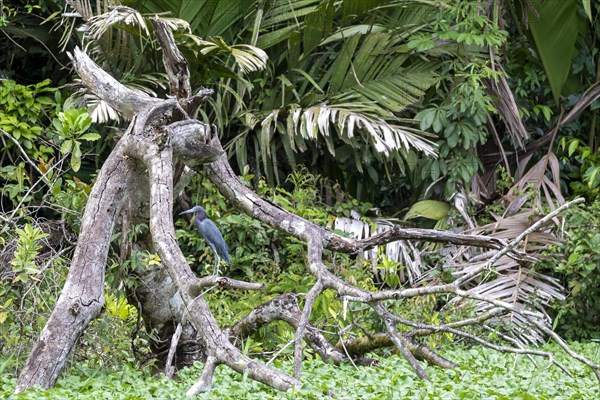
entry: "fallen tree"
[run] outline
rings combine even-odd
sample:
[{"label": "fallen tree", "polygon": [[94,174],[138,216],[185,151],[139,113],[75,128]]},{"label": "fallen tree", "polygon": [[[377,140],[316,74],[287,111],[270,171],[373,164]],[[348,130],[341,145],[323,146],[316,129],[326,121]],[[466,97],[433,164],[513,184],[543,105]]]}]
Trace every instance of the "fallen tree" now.
[{"label": "fallen tree", "polygon": [[[71,57],[76,70],[87,89],[132,120],[129,127],[103,165],[90,195],[81,224],[81,230],[67,280],[53,312],[35,344],[21,373],[16,388],[17,393],[38,384],[47,389],[54,385],[77,341],[91,320],[99,316],[104,303],[104,278],[108,248],[119,216],[124,214],[120,229],[126,229],[126,218],[148,218],[150,235],[143,244],[156,250],[168,275],[161,280],[176,289],[165,295],[165,300],[177,303],[176,317],[183,326],[188,321],[194,329],[191,336],[200,343],[206,355],[204,371],[187,395],[210,390],[215,367],[222,364],[281,391],[301,385],[303,342],[307,342],[325,361],[371,364],[375,361],[363,357],[369,350],[384,346],[394,346],[421,379],[430,379],[417,360],[452,369],[457,365],[421,343],[420,338],[440,332],[448,332],[500,351],[546,357],[561,368],[551,353],[527,348],[513,338],[497,332],[506,345],[498,345],[465,330],[468,326],[481,325],[512,314],[554,340],[570,355],[590,367],[600,380],[600,373],[597,365],[572,351],[551,329],[544,314],[470,290],[473,282],[492,270],[495,262],[502,257],[509,257],[521,264],[535,262],[535,258],[518,249],[524,239],[578,200],[563,205],[537,221],[521,235],[511,242],[492,237],[419,229],[405,229],[398,226],[367,239],[359,240],[344,237],[280,208],[257,195],[240,181],[230,166],[213,127],[193,119],[198,108],[212,91],[206,90],[192,93],[186,61],[177,48],[168,27],[159,19],[153,19],[155,32],[163,51],[163,59],[170,81],[170,99],[158,99],[125,87],[101,69],[81,49],[75,49]],[[296,295],[285,294],[263,304],[230,328],[224,330],[218,324],[202,294],[205,289],[214,286],[259,291],[263,285],[217,276],[197,277],[191,270],[176,240],[173,219],[174,182],[178,180],[182,165],[195,170],[211,180],[231,205],[266,224],[306,242],[307,256],[306,269],[317,281],[305,296],[301,309]],[[329,269],[323,259],[323,249],[353,254],[396,240],[435,242],[489,249],[485,260],[450,282],[408,288],[368,291],[343,280]],[[331,289],[346,303],[364,303],[380,318],[385,331],[368,333],[361,339],[331,344],[310,322],[311,311],[318,296],[326,289]],[[236,340],[249,335],[259,327],[277,320],[285,321],[295,329],[294,372],[292,376],[246,356],[235,346]],[[486,304],[487,308],[476,316],[438,325],[409,320],[394,314],[393,304],[414,297],[443,294],[452,296],[454,302],[469,300]],[[182,331],[178,327],[170,348],[174,348]],[[167,366],[171,363],[173,351],[169,351]]]}]

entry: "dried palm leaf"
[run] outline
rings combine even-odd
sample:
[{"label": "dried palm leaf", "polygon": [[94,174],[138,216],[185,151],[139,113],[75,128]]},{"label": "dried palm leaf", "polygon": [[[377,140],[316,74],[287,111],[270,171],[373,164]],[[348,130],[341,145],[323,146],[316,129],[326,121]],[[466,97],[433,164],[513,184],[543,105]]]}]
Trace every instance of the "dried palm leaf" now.
[{"label": "dried palm leaf", "polygon": [[[506,256],[501,257],[492,264],[483,269],[496,252],[491,251],[479,252],[472,249],[459,249],[456,256],[444,265],[458,278],[468,275],[473,271],[483,271],[463,284],[471,294],[484,295],[492,299],[506,302],[520,309],[534,310],[539,313],[539,320],[544,326],[550,327],[550,319],[544,308],[553,302],[564,300],[564,289],[557,279],[536,271],[530,267],[521,265],[513,259]],[[539,220],[541,216],[532,209],[520,209],[520,212],[508,216],[492,215],[496,221],[469,231],[469,233],[485,234],[509,241],[514,240]],[[501,329],[520,343],[542,343],[544,336],[538,328],[530,325],[517,313],[509,313],[490,323],[497,329]],[[557,219],[552,219],[536,231],[528,235],[522,243],[529,254],[539,254],[549,245],[559,245],[560,241],[555,234],[559,225]],[[492,306],[489,302],[476,301],[476,309],[478,313],[487,312]],[[449,304],[454,304],[460,300],[456,299]]]},{"label": "dried palm leaf", "polygon": [[[387,275],[398,274],[401,283],[408,283],[412,285],[420,278],[423,273],[423,263],[421,257],[421,253],[413,243],[405,241],[397,241],[388,243],[384,246],[383,253],[388,259],[398,263],[406,268],[392,268],[389,270],[378,268],[379,247],[377,246],[365,252],[360,256],[371,261],[374,277],[379,283],[384,282]],[[336,218],[334,228],[350,234],[353,237],[357,239],[364,239],[378,234],[391,228],[392,224],[389,220],[381,219],[376,220],[378,224],[376,228],[372,230],[371,223],[360,220],[360,216],[353,209],[351,212],[351,218],[343,217]]]},{"label": "dried palm leaf", "polygon": [[[386,120],[385,115],[381,115],[382,109],[368,104],[358,103],[346,103],[333,105],[321,104],[304,109],[296,108],[289,113],[295,133],[305,139],[314,140],[320,136],[325,138],[330,152],[335,155],[335,150],[332,143],[327,139],[332,131],[337,131],[342,138],[354,142],[355,133],[362,134],[366,142],[373,146],[376,151],[387,156],[391,151],[416,149],[429,156],[436,156],[436,145],[431,141],[422,137],[422,132],[390,123]],[[387,117],[395,119],[391,113]]]},{"label": "dried palm leaf", "polygon": [[556,209],[558,205],[564,204],[565,200],[561,193],[560,184],[560,168],[559,161],[553,152],[547,152],[535,165],[531,167],[515,185],[508,191],[508,196],[518,197],[523,193],[534,194],[533,202],[536,208],[542,209],[544,204],[542,200],[542,194],[545,199],[545,203],[552,210]]},{"label": "dried palm leaf", "polygon": [[511,89],[507,82],[505,70],[497,62],[493,64],[493,68],[500,73],[496,79],[491,79],[487,80],[487,89],[489,94],[494,98],[493,103],[495,107],[506,126],[507,132],[516,144],[525,149],[524,143],[530,136],[523,123],[520,115],[518,106]]}]

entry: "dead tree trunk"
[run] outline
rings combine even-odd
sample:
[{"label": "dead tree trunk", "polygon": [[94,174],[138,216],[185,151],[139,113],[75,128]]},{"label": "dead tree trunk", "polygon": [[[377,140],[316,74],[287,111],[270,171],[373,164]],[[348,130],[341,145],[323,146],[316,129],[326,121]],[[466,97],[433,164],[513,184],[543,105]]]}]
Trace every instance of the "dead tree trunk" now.
[{"label": "dead tree trunk", "polygon": [[36,384],[48,389],[54,385],[76,342],[91,320],[99,315],[104,304],[104,277],[107,254],[115,222],[129,187],[133,184],[134,170],[132,163],[124,156],[124,146],[119,143],[107,160],[91,192],[83,217],[80,235],[66,283],[50,317],[38,340],[35,344],[20,376],[16,390],[21,391]]},{"label": "dead tree trunk", "polygon": [[[198,381],[187,393],[191,395],[210,389],[215,368],[222,364],[279,390],[286,390],[300,384],[303,341],[307,341],[322,357],[337,363],[352,359],[346,345],[341,343],[341,349],[330,344],[311,326],[309,318],[315,300],[324,289],[333,289],[344,301],[368,304],[387,328],[379,342],[393,343],[422,379],[428,379],[416,358],[444,367],[455,367],[453,363],[416,341],[419,337],[437,332],[446,332],[465,337],[498,350],[547,357],[560,366],[549,352],[527,349],[514,343],[510,346],[498,346],[465,331],[464,327],[483,323],[504,314],[515,314],[553,339],[570,355],[590,367],[600,379],[597,365],[572,351],[549,327],[541,314],[465,289],[464,284],[492,268],[494,261],[505,255],[524,263],[532,261],[531,257],[516,248],[526,236],[573,203],[568,203],[542,219],[512,242],[475,235],[463,235],[439,231],[396,228],[364,241],[345,238],[269,203],[242,184],[232,170],[213,130],[208,126],[190,118],[209,91],[192,96],[186,63],[174,43],[172,34],[161,20],[153,20],[155,31],[162,48],[174,98],[160,100],[124,87],[103,71],[78,49],[74,52],[73,61],[78,74],[89,89],[131,119],[131,125],[103,166],[86,207],[80,235],[67,282],[48,322],[35,345],[18,380],[17,392],[37,384],[47,388],[54,384],[78,338],[91,320],[99,314],[104,300],[104,273],[107,251],[116,218],[126,195],[134,190],[149,193],[148,206],[152,241],[182,301],[186,319],[194,326],[207,354],[205,369]],[[174,158],[206,175],[233,206],[275,228],[307,242],[307,271],[318,279],[306,296],[302,310],[289,298],[265,304],[225,332],[220,328],[202,295],[204,288],[214,285],[257,290],[263,285],[214,276],[199,278],[192,273],[176,241],[173,220],[173,172]],[[322,255],[324,247],[339,252],[354,253],[397,239],[442,242],[481,247],[497,250],[489,260],[450,283],[422,287],[375,291],[363,290],[343,280],[325,266]],[[283,319],[295,327],[295,378],[247,357],[232,344],[230,335],[246,336],[259,324],[269,322],[274,319]],[[434,326],[401,318],[392,312],[389,303],[420,296],[442,294],[486,303],[491,308],[476,317]]]},{"label": "dead tree trunk", "polygon": [[[246,357],[229,342],[228,338],[218,326],[215,319],[200,293],[204,287],[216,284],[247,289],[261,289],[262,285],[239,282],[223,278],[216,281],[214,277],[199,279],[191,271],[176,242],[172,217],[173,151],[178,152],[177,156],[191,165],[214,160],[221,150],[216,150],[206,142],[212,131],[206,125],[191,121],[187,117],[205,96],[204,92],[191,97],[186,67],[172,74],[177,77],[171,90],[185,99],[186,111],[176,99],[160,101],[125,88],[101,70],[82,52],[76,48],[73,58],[76,69],[88,87],[134,120],[103,167],[86,208],[82,229],[68,279],[51,317],[35,345],[19,378],[16,391],[20,392],[36,384],[46,388],[53,386],[78,338],[92,319],[98,316],[104,302],[104,271],[108,247],[116,219],[128,190],[145,181],[138,178],[147,172],[150,186],[150,229],[156,248],[180,294],[187,312],[186,318],[193,324],[207,350],[213,367],[223,363],[237,371],[280,390],[285,390],[300,384],[296,379]],[[170,64],[177,55],[184,63],[172,41],[172,37],[166,26],[156,23],[157,32],[164,45],[167,66],[177,66],[177,62]],[[201,391],[209,390],[212,374],[203,374],[203,383],[194,390]],[[180,85],[181,80],[188,82]]]}]

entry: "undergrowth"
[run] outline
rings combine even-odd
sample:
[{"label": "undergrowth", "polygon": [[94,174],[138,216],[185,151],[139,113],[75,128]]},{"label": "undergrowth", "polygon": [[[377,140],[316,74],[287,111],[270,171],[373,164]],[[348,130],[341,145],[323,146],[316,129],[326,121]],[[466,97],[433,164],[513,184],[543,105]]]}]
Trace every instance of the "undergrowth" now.
[{"label": "undergrowth", "polygon": [[[379,367],[355,367],[348,365],[337,367],[315,360],[305,361],[302,379],[304,384],[300,390],[291,390],[286,393],[279,392],[238,374],[227,368],[219,368],[215,376],[213,389],[209,392],[195,397],[202,400],[218,399],[445,399],[591,399],[600,397],[599,385],[590,369],[567,357],[554,345],[545,345],[544,350],[558,351],[557,360],[563,363],[574,376],[570,377],[544,359],[536,359],[537,368],[526,357],[509,354],[502,354],[489,349],[477,347],[457,347],[444,349],[442,354],[463,366],[459,369],[447,370],[429,366],[424,366],[432,382],[419,381],[404,360],[396,356],[382,359]],[[202,365],[197,363],[192,367],[181,371],[177,380],[168,380],[162,376],[154,377],[148,372],[125,366],[113,371],[76,365],[59,380],[55,388],[45,391],[29,390],[18,395],[13,394],[16,378],[6,373],[0,380],[0,398],[19,400],[24,399],[180,399],[185,397],[185,393],[201,372]],[[573,349],[600,363],[600,342],[572,343]],[[291,362],[275,360],[275,366],[289,373],[293,370]],[[3,363],[0,359],[0,375]]]}]

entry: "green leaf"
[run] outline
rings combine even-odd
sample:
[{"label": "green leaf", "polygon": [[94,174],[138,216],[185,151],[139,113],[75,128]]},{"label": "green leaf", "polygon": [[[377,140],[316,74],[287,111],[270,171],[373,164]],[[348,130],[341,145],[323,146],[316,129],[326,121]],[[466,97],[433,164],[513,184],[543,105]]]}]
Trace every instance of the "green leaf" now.
[{"label": "green leaf", "polygon": [[431,174],[430,172],[431,178],[434,182],[435,181],[439,178],[440,174],[440,170],[439,165],[440,161],[434,159],[431,165]]},{"label": "green leaf", "polygon": [[577,149],[579,145],[579,141],[576,139],[574,139],[569,145],[568,151],[568,155],[570,158]]},{"label": "green leaf", "polygon": [[424,131],[425,131],[430,128],[433,124],[435,119],[436,113],[436,109],[434,108],[427,108],[418,113],[415,117],[415,120],[420,121],[420,129]]},{"label": "green leaf", "polygon": [[56,131],[58,132],[62,132],[63,130],[63,125],[60,119],[59,118],[55,118],[52,120],[52,124]]},{"label": "green leaf", "polygon": [[36,100],[39,104],[51,106],[53,106],[55,105],[55,101],[54,100],[49,98],[50,97],[41,96],[43,97],[38,97]]},{"label": "green leaf", "polygon": [[438,221],[439,220],[447,218],[450,210],[450,206],[446,203],[440,201],[432,200],[424,200],[414,204],[409,210],[405,216],[403,220],[407,220],[419,217],[421,217]]},{"label": "green leaf", "polygon": [[74,141],[74,146],[73,151],[71,155],[71,167],[75,173],[76,172],[80,170],[81,165],[81,157],[80,142],[76,141]]},{"label": "green leaf", "polygon": [[303,30],[303,50],[305,56],[309,54],[318,46],[322,39],[325,30],[328,26],[332,16],[332,4],[323,3],[318,7],[317,11],[308,14],[305,19],[305,26]]},{"label": "green leaf", "polygon": [[58,195],[61,192],[62,178],[58,178],[60,179],[57,179],[52,188],[52,192],[54,195]]},{"label": "green leaf", "polygon": [[328,78],[331,92],[337,92],[341,89],[346,77],[350,72],[353,54],[354,54],[361,37],[360,35],[355,35],[345,40],[345,41],[332,67],[331,74]]},{"label": "green leaf", "polygon": [[576,48],[575,44],[578,34],[577,1],[554,1],[530,0],[534,7],[539,17],[530,11],[528,20],[530,29],[539,55],[547,75],[555,101],[558,104],[561,93],[569,73]]},{"label": "green leaf", "polygon": [[267,49],[287,39],[289,34],[294,31],[297,30],[297,26],[287,26],[283,28],[276,31],[267,33],[258,37],[257,46],[263,49]]},{"label": "green leaf", "polygon": [[600,166],[595,166],[587,169],[584,174],[584,179],[588,181],[588,186],[589,188],[593,188],[595,186],[596,180],[600,173]]},{"label": "green leaf", "polygon": [[87,133],[82,135],[77,139],[82,140],[91,141],[95,141],[101,138],[101,137],[99,134],[95,133]]},{"label": "green leaf", "polygon": [[73,145],[73,141],[69,139],[70,140],[65,140],[61,145],[60,152],[64,155],[68,154],[71,150]]},{"label": "green leaf", "polygon": [[346,38],[352,36],[356,34],[364,35],[369,33],[378,32],[384,32],[388,29],[379,25],[361,24],[342,28],[338,31],[325,39],[319,44],[323,45]]},{"label": "green leaf", "polygon": [[298,66],[301,50],[301,45],[300,34],[297,30],[290,33],[288,40],[288,53],[287,51],[288,69],[293,70]]},{"label": "green leaf", "polygon": [[297,72],[304,76],[304,78],[308,80],[319,93],[324,93],[324,92],[320,86],[317,83],[308,73],[301,69],[298,69],[294,68],[293,71]]},{"label": "green leaf", "polygon": [[592,17],[591,4],[591,0],[582,0],[585,13],[591,23],[593,21]]},{"label": "green leaf", "polygon": [[84,132],[91,126],[92,120],[91,116],[86,112],[88,111],[84,111],[77,117],[76,121],[78,128],[81,132]]}]

